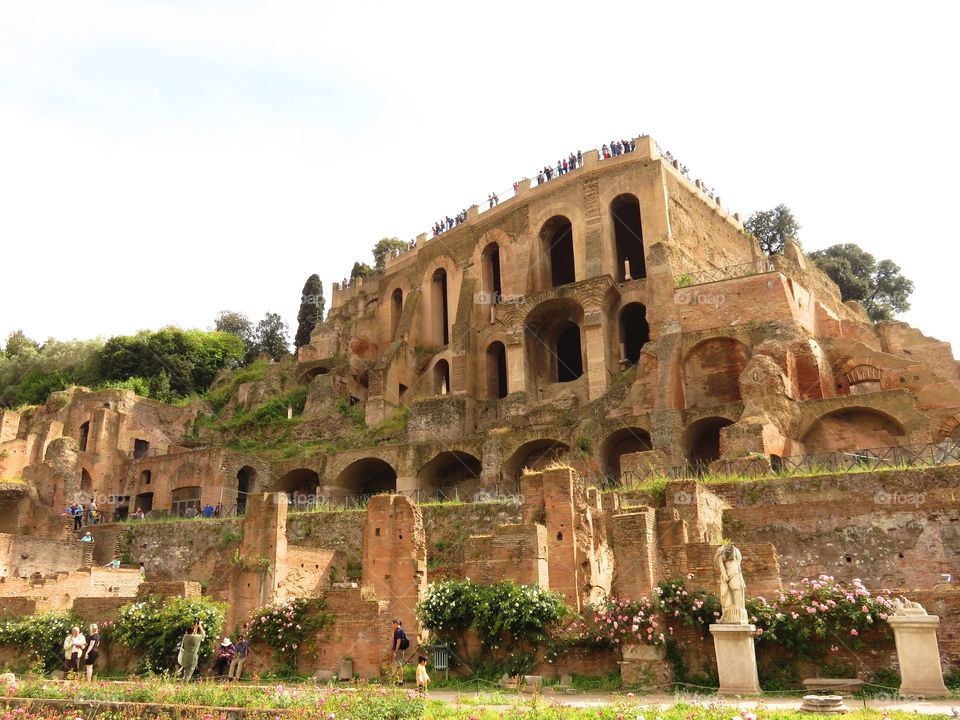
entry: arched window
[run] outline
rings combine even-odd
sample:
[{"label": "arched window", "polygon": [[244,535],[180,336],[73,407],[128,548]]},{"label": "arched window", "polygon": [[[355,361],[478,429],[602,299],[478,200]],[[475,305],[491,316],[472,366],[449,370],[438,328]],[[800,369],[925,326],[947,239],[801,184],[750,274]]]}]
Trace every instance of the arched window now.
[{"label": "arched window", "polygon": [[490,344],[487,349],[486,358],[487,394],[489,398],[505,398],[508,393],[506,351],[502,342],[497,341]]},{"label": "arched window", "polygon": [[622,356],[631,366],[639,360],[641,350],[644,344],[650,340],[649,327],[646,318],[646,307],[639,303],[630,303],[621,310],[620,317],[620,337],[622,345]]},{"label": "arched window", "polygon": [[393,292],[391,298],[391,314],[390,318],[391,326],[391,338],[395,338],[402,311],[403,295],[401,288],[396,288]]},{"label": "arched window", "polygon": [[634,279],[646,277],[644,250],[640,218],[640,207],[636,196],[625,194],[614,199],[610,207],[614,233],[617,263],[614,276],[619,282],[628,279],[627,270],[629,268],[629,278]]},{"label": "arched window", "polygon": [[80,427],[79,438],[79,447],[80,451],[86,451],[88,443],[90,422],[88,421],[83,423]]},{"label": "arched window", "polygon": [[237,472],[237,500],[236,498],[237,511],[240,515],[244,512],[247,499],[250,493],[256,478],[256,472],[251,466],[244,466]]},{"label": "arched window", "polygon": [[431,314],[432,342],[438,345],[447,345],[449,341],[448,300],[447,275],[443,268],[438,268],[433,275],[431,285]]},{"label": "arched window", "polygon": [[482,256],[483,260],[482,269],[482,280],[484,292],[488,294],[491,304],[501,303],[502,295],[501,274],[500,263],[499,246],[495,243],[490,243],[484,250]]},{"label": "arched window", "polygon": [[93,487],[93,481],[91,475],[86,468],[82,468],[80,487],[80,491],[87,493],[92,491]]},{"label": "arched window", "polygon": [[433,391],[435,395],[444,395],[450,393],[450,376],[449,365],[446,360],[440,360],[433,366]]},{"label": "arched window", "polygon": [[525,344],[529,377],[532,387],[572,381],[582,376],[584,372],[583,350],[581,332],[584,316],[582,307],[572,298],[547,300],[528,314],[525,324]]},{"label": "arched window", "polygon": [[573,235],[571,222],[564,216],[555,216],[545,223],[540,233],[541,239],[542,259],[549,259],[549,276],[550,286],[556,287],[571,283],[576,281]]}]

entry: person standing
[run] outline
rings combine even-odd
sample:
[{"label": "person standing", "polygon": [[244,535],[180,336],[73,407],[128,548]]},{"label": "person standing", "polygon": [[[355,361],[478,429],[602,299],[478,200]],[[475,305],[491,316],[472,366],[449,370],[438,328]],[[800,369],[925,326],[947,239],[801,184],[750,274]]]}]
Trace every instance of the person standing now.
[{"label": "person standing", "polygon": [[89,627],[90,636],[88,639],[84,656],[84,661],[87,681],[92,681],[93,669],[99,653],[100,639],[99,629],[97,624],[91,624]]},{"label": "person standing", "polygon": [[86,646],[86,639],[80,632],[79,627],[73,627],[70,634],[66,638],[63,645],[65,654],[65,672],[79,672],[79,662]]},{"label": "person standing", "polygon": [[140,575],[142,580],[145,580],[145,567],[143,562],[141,561],[138,568]]},{"label": "person standing", "polygon": [[403,681],[404,652],[409,646],[409,641],[402,627],[402,622],[398,619],[391,620],[392,631],[392,650],[393,658],[396,668],[396,684],[402,687]]},{"label": "person standing", "polygon": [[82,528],[82,519],[83,511],[81,505],[78,503],[74,503],[71,510],[74,522],[73,530],[78,531]]},{"label": "person standing", "polygon": [[197,621],[184,635],[181,642],[181,648],[178,657],[178,662],[183,670],[183,678],[184,682],[189,682],[197,667],[199,650],[201,644],[205,637],[205,632],[200,621]]},{"label": "person standing", "polygon": [[249,643],[244,635],[242,634],[238,636],[238,641],[235,645],[235,654],[229,669],[228,676],[233,680],[239,680],[241,677],[245,660],[250,651]]},{"label": "person standing", "polygon": [[418,664],[416,670],[416,678],[417,690],[422,693],[426,693],[427,686],[430,682],[430,678],[427,672],[427,658],[422,655],[418,657]]}]

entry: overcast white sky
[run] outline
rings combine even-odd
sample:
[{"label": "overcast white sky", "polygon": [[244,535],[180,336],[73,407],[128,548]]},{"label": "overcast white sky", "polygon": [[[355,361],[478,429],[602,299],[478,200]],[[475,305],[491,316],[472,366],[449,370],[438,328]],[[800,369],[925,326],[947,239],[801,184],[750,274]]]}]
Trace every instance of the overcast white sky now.
[{"label": "overcast white sky", "polygon": [[320,273],[329,303],[330,287],[383,236],[414,237],[440,217],[482,200],[571,150],[595,148],[612,138],[651,134],[743,215],[784,202],[794,210],[806,250],[854,241],[880,258],[892,258],[917,285],[906,321],[957,346],[958,233],[955,214],[960,158],[957,86],[960,2],[819,2],[496,2],[459,3],[290,1],[0,0],[0,340],[17,328],[37,339],[106,336],[168,325],[209,328],[219,309],[239,310],[257,321],[267,310],[281,313],[294,326],[302,284],[309,273]]}]

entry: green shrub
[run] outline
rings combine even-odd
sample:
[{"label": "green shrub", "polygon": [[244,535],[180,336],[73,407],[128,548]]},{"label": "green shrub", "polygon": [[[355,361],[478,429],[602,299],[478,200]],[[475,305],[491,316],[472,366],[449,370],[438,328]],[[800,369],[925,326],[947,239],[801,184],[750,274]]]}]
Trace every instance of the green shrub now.
[{"label": "green shrub", "polygon": [[111,638],[122,645],[143,652],[135,667],[139,671],[160,671],[174,667],[178,645],[184,633],[198,621],[202,622],[206,635],[201,644],[198,657],[201,659],[212,652],[214,640],[220,635],[225,619],[226,605],[206,598],[175,598],[152,596],[144,600],[125,605],[120,609],[118,619],[110,629]]},{"label": "green shrub", "polygon": [[0,621],[0,644],[12,645],[29,652],[31,662],[40,665],[47,671],[63,668],[63,642],[74,626],[80,626],[82,622],[79,616],[72,612],[53,611],[35,615]]}]

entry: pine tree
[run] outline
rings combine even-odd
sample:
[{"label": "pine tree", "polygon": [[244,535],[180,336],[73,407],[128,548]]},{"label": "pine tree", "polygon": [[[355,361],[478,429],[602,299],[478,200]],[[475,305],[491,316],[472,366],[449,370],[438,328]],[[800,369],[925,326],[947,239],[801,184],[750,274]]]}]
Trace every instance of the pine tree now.
[{"label": "pine tree", "polygon": [[295,338],[295,348],[297,349],[309,343],[311,334],[316,325],[322,321],[325,307],[322,282],[317,274],[312,274],[307,280],[303,288],[300,307],[297,318],[298,326]]}]

